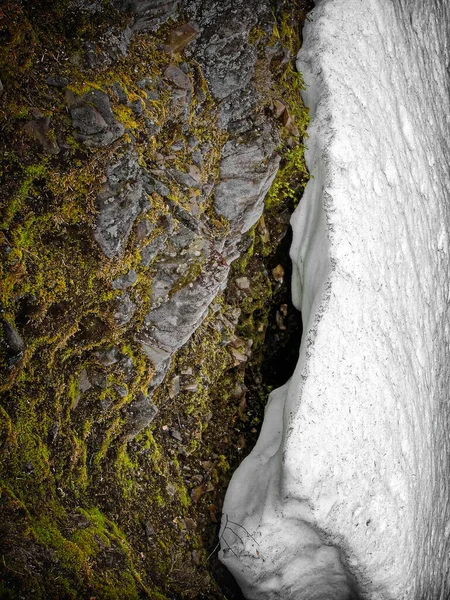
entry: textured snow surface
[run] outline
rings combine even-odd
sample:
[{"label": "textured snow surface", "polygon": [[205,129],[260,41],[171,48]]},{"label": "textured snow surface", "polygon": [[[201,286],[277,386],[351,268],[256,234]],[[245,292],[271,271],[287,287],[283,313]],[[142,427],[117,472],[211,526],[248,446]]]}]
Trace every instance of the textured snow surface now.
[{"label": "textured snow surface", "polygon": [[304,97],[311,110],[307,159],[312,178],[293,218],[294,242],[290,253],[294,264],[293,297],[303,316],[304,332],[297,369],[289,382],[271,395],[258,444],[233,476],[224,505],[221,559],[232,572],[248,598],[295,600],[362,598],[374,600],[432,600],[450,598],[450,457],[450,319],[449,231],[450,227],[450,133],[449,66],[450,4],[445,0],[319,0],[307,21],[298,65],[308,87]]}]

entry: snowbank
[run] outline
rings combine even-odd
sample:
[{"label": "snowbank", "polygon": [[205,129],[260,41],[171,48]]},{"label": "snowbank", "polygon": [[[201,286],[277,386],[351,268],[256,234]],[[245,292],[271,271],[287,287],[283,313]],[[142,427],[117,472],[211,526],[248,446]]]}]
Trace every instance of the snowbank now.
[{"label": "snowbank", "polygon": [[221,559],[232,572],[248,598],[319,599],[369,598],[373,600],[446,599],[450,593],[449,402],[450,376],[449,175],[450,153],[449,48],[450,8],[444,1],[320,0],[308,19],[298,65],[308,87],[304,97],[311,110],[307,160],[312,178],[293,218],[294,242],[290,253],[294,264],[293,297],[302,312],[305,331],[297,367],[291,380],[271,395],[258,444],[233,476],[224,505]]}]

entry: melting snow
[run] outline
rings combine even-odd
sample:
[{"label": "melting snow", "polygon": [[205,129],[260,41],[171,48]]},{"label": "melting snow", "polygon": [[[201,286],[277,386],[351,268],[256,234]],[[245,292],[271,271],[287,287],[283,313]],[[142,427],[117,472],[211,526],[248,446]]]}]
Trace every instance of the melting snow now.
[{"label": "melting snow", "polygon": [[302,312],[305,330],[297,368],[291,380],[271,395],[259,441],[233,477],[225,500],[221,557],[249,599],[314,600],[360,598],[375,600],[438,600],[450,596],[449,396],[450,382],[449,308],[450,140],[449,32],[450,6],[445,0],[319,0],[307,21],[298,66],[308,86],[304,96],[311,111],[307,161],[312,177],[292,221],[294,237],[291,253],[294,266],[293,299]]}]

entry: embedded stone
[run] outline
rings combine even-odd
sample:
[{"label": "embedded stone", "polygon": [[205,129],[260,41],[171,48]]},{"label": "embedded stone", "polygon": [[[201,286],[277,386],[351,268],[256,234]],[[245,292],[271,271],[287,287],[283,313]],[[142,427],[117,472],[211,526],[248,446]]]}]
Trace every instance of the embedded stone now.
[{"label": "embedded stone", "polygon": [[131,270],[112,281],[112,288],[117,290],[118,289],[125,289],[133,286],[137,282],[138,276],[135,270],[131,268]]},{"label": "embedded stone", "polygon": [[127,424],[127,433],[129,438],[134,438],[145,428],[149,426],[154,419],[158,412],[157,407],[151,402],[149,397],[140,392],[136,399],[131,402],[126,408],[125,417]]}]

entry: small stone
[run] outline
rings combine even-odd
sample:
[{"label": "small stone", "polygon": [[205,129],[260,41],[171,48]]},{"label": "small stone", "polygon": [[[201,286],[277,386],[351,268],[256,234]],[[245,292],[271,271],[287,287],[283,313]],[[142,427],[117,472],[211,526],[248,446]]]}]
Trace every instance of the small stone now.
[{"label": "small stone", "polygon": [[129,384],[134,380],[135,374],[133,360],[130,356],[123,355],[119,362],[119,365],[122,371],[125,381]]},{"label": "small stone", "polygon": [[242,277],[237,279],[236,278],[236,283],[237,287],[243,291],[250,291],[250,283],[248,278],[246,277]]},{"label": "small stone", "polygon": [[178,375],[173,378],[170,386],[169,395],[171,399],[175,398],[179,393],[181,388],[180,385],[180,376]]},{"label": "small stone", "polygon": [[139,222],[136,227],[136,241],[140,242],[144,240],[153,230],[155,228],[155,224],[150,222],[147,218]]},{"label": "small stone", "polygon": [[156,101],[159,100],[160,97],[158,92],[154,90],[149,90],[147,93],[147,98],[150,100]]},{"label": "small stone", "polygon": [[137,82],[137,86],[141,89],[145,89],[149,86],[153,84],[153,80],[151,78],[147,77],[140,80]]},{"label": "small stone", "polygon": [[168,44],[164,48],[168,54],[172,54],[178,52],[185,48],[193,39],[199,35],[199,31],[193,23],[186,23],[176,28],[171,31]]},{"label": "small stone", "polygon": [[22,357],[25,349],[25,345],[23,340],[13,325],[4,319],[2,321],[4,334],[7,348],[8,358],[8,365],[11,367],[19,361]]},{"label": "small stone", "polygon": [[107,374],[101,371],[94,371],[89,373],[89,378],[91,382],[94,386],[98,387],[101,389],[106,389],[108,384],[107,379]]},{"label": "small stone", "polygon": [[171,429],[170,432],[171,436],[175,439],[181,442],[183,441],[182,438],[181,434],[178,430],[174,429]]},{"label": "small stone", "polygon": [[122,399],[128,395],[128,391],[126,387],[118,384],[115,384],[114,387],[115,390]]},{"label": "small stone", "polygon": [[128,293],[124,293],[117,301],[116,308],[114,313],[114,317],[116,321],[117,325],[122,326],[126,324],[131,320],[135,313],[137,308],[135,303],[131,299]]},{"label": "small stone", "polygon": [[186,188],[201,189],[201,177],[198,179],[196,179],[188,173],[175,169],[171,169],[169,172],[173,179],[182,186]]},{"label": "small stone", "polygon": [[194,383],[192,384],[183,385],[182,389],[189,392],[194,393],[198,391],[198,384]]},{"label": "small stone", "polygon": [[183,90],[190,90],[192,86],[190,78],[179,68],[173,65],[169,65],[166,70],[164,74],[165,79],[166,79],[172,83],[177,87]]},{"label": "small stone", "polygon": [[126,93],[119,82],[115,82],[111,87],[112,91],[116,94],[121,104],[126,105],[128,100],[128,98]]},{"label": "small stone", "polygon": [[192,159],[195,165],[200,168],[203,164],[203,157],[202,153],[198,150],[196,150],[192,152]]},{"label": "small stone", "polygon": [[284,280],[284,274],[285,272],[283,267],[279,264],[273,269],[272,270],[272,275],[275,281],[276,281],[281,284]]},{"label": "small stone", "polygon": [[112,287],[116,290],[121,289],[125,289],[133,286],[137,281],[138,277],[136,272],[133,268],[127,273],[118,277],[112,283]]},{"label": "small stone", "polygon": [[113,346],[111,348],[95,352],[95,356],[101,365],[105,366],[110,366],[117,363],[119,359],[120,355],[119,349]]},{"label": "small stone", "polygon": [[76,96],[71,92],[66,92],[66,97],[73,125],[77,132],[78,139],[83,142],[85,146],[91,148],[107,146],[122,136],[125,131],[124,125],[118,121],[113,114],[107,94],[100,90],[94,89],[80,96]]},{"label": "small stone", "polygon": [[53,87],[60,88],[65,88],[69,84],[69,80],[68,79],[64,77],[54,76],[48,76],[45,81],[46,84]]},{"label": "small stone", "polygon": [[170,150],[173,152],[178,152],[184,149],[184,144],[182,140],[178,140],[171,145]]},{"label": "small stone", "polygon": [[129,437],[133,438],[151,423],[155,417],[158,411],[157,407],[150,401],[150,398],[142,393],[139,393],[138,397],[127,406],[126,411],[126,418],[128,423],[127,432]]},{"label": "small stone", "polygon": [[79,106],[81,107],[76,107],[71,110],[72,122],[75,128],[79,130],[82,135],[87,136],[94,135],[102,132],[107,129],[107,123],[99,112],[90,106]]},{"label": "small stone", "polygon": [[236,366],[240,364],[244,363],[248,361],[248,356],[247,356],[235,348],[230,348],[230,351],[233,356],[235,360],[235,364]]},{"label": "small stone", "polygon": [[105,412],[110,408],[113,403],[112,399],[108,398],[103,398],[105,399],[101,400],[100,405],[102,411]]},{"label": "small stone", "polygon": [[4,91],[4,86],[1,80],[0,81],[0,98],[3,95]]},{"label": "small stone", "polygon": [[137,100],[128,103],[128,106],[132,111],[136,117],[140,117],[143,113],[143,103],[141,99],[135,99]]},{"label": "small stone", "polygon": [[145,530],[147,538],[149,538],[155,535],[155,531],[150,521],[147,521],[145,524]]},{"label": "small stone", "polygon": [[202,179],[202,176],[201,171],[198,166],[192,164],[189,168],[189,175],[196,181],[200,183],[201,183]]},{"label": "small stone", "polygon": [[92,384],[89,380],[87,370],[83,369],[80,374],[80,378],[78,387],[80,394],[82,394],[91,389],[92,385]]}]

